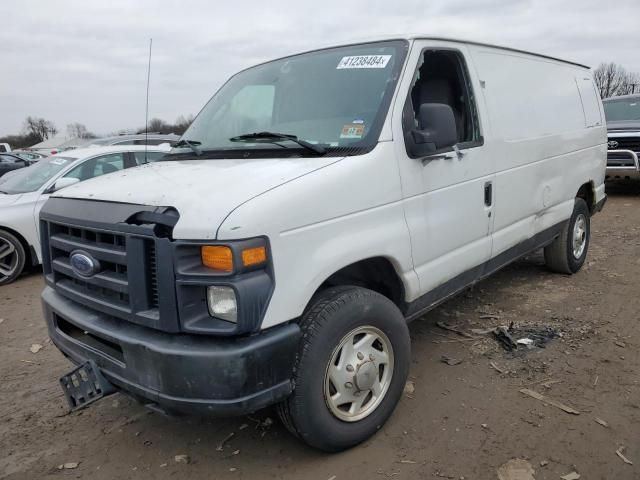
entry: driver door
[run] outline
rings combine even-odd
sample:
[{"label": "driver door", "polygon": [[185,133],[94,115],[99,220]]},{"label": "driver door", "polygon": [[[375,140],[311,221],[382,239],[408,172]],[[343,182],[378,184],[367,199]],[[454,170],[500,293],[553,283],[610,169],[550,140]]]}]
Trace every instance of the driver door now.
[{"label": "driver door", "polygon": [[[401,85],[401,94],[395,105],[393,127],[401,178],[406,218],[411,238],[414,267],[419,279],[421,295],[431,292],[434,297],[443,297],[458,290],[481,275],[485,263],[491,258],[494,162],[483,146],[483,131],[487,126],[481,120],[486,118],[481,86],[476,78],[470,74],[473,67],[465,46],[457,43],[426,41],[416,41],[409,59],[411,66]],[[454,148],[421,158],[413,158],[406,147],[408,130],[418,128],[417,117],[421,104],[444,104],[450,106],[455,116],[458,143]]]}]

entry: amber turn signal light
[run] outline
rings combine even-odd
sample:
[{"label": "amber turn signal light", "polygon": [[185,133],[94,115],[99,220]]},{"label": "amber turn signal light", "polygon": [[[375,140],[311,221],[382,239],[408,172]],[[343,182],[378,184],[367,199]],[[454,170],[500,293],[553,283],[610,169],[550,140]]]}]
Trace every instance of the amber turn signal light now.
[{"label": "amber turn signal light", "polygon": [[246,249],[242,251],[242,261],[244,267],[248,267],[261,264],[267,261],[267,257],[266,250],[265,246],[258,247]]},{"label": "amber turn signal light", "polygon": [[231,248],[224,246],[203,246],[201,249],[201,254],[202,264],[207,267],[217,270],[229,273],[233,271],[233,254]]}]

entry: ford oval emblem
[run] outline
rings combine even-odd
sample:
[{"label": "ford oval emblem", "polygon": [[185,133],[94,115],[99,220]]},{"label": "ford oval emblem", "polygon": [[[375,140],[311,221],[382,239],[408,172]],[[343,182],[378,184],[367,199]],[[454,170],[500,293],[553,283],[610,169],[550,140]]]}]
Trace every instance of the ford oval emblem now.
[{"label": "ford oval emblem", "polygon": [[77,274],[84,277],[90,277],[99,272],[100,268],[99,262],[86,252],[80,251],[73,251],[70,256],[69,259],[72,270]]}]

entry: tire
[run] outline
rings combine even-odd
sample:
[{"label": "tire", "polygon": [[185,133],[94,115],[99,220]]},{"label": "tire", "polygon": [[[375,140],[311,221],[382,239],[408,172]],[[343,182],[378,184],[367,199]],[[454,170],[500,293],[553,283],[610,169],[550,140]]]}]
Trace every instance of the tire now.
[{"label": "tire", "polygon": [[[549,245],[544,250],[545,261],[548,268],[553,271],[566,274],[575,274],[581,269],[586,259],[590,240],[590,212],[584,199],[576,197],[572,216],[564,226],[559,236]],[[577,236],[581,236],[582,241],[573,243]]]},{"label": "tire", "polygon": [[0,285],[8,284],[12,282],[20,276],[24,269],[26,261],[26,253],[22,244],[15,236],[8,232],[0,230]]},{"label": "tire", "polygon": [[[278,413],[284,425],[295,435],[314,448],[329,452],[345,450],[362,442],[377,432],[391,415],[402,395],[410,365],[410,338],[406,321],[398,308],[387,298],[373,291],[358,287],[337,287],[325,290],[315,297],[301,320],[302,335],[294,373],[294,390],[290,397],[278,405]],[[340,378],[346,382],[335,383],[356,401],[338,406],[336,387],[330,378]],[[349,344],[356,348],[349,350]]]}]

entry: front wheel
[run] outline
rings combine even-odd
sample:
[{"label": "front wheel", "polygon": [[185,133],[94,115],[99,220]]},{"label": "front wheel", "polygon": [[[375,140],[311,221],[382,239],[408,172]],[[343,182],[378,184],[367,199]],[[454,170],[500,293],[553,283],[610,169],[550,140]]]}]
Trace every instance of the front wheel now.
[{"label": "front wheel", "polygon": [[26,260],[26,255],[24,247],[21,243],[15,236],[8,232],[0,230],[0,285],[11,283],[21,274],[25,266]]},{"label": "front wheel", "polygon": [[280,417],[289,430],[313,447],[330,452],[340,451],[359,444],[375,433],[391,415],[402,394],[408,373],[410,360],[410,340],[406,322],[401,312],[389,299],[375,292],[360,287],[339,287],[329,289],[319,294],[303,317],[301,324],[303,334],[294,375],[294,392],[278,408]]},{"label": "front wheel", "polygon": [[573,274],[578,272],[582,267],[586,259],[590,240],[590,213],[587,205],[584,199],[580,198],[575,198],[574,209],[571,217],[562,230],[558,238],[544,249],[544,253],[546,265],[552,270],[560,273]]}]

